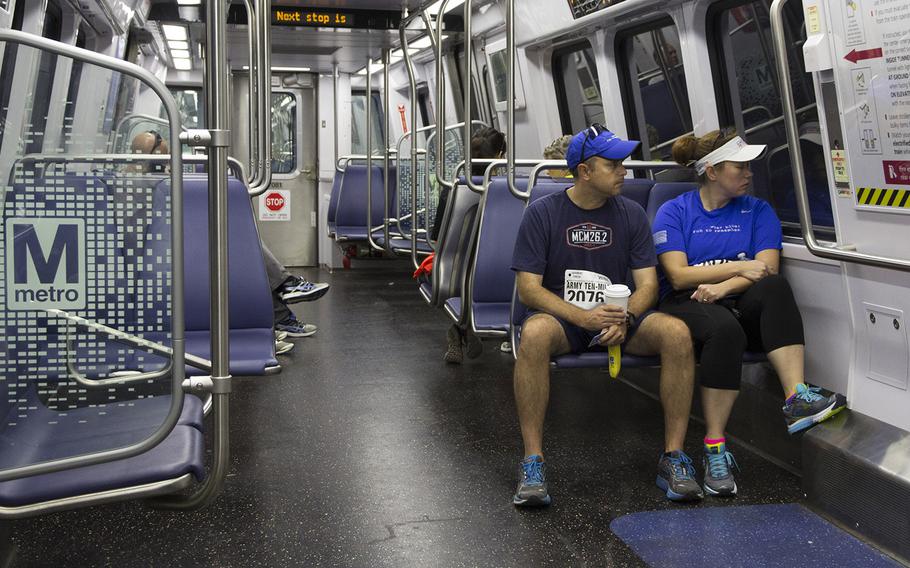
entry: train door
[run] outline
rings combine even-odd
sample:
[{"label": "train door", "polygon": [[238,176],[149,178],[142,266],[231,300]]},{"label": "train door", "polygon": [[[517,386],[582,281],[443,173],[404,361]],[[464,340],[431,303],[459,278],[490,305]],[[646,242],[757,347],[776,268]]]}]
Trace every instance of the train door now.
[{"label": "train door", "polygon": [[313,266],[317,264],[317,219],[316,116],[315,90],[308,75],[293,75],[282,81],[283,86],[291,83],[291,87],[273,87],[271,96],[272,182],[269,188],[254,200],[254,208],[262,240],[285,266]]}]

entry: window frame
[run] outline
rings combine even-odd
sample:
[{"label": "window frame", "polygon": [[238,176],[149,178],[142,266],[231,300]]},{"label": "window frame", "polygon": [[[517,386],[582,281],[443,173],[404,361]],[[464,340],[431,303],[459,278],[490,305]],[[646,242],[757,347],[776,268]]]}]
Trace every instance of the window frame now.
[{"label": "window frame", "polygon": [[[568,93],[565,86],[564,76],[566,71],[563,64],[562,59],[568,54],[579,52],[587,59],[586,47],[590,49],[594,58],[587,61],[589,67],[596,71],[596,56],[593,43],[587,39],[579,39],[579,40],[556,47],[551,56],[551,62],[552,76],[554,84],[561,129],[563,133],[576,133],[571,123],[571,112],[569,108]],[[603,94],[599,80],[599,76],[594,76],[595,81],[603,108]]]},{"label": "window frame", "polygon": [[[641,88],[637,85],[638,79],[637,71],[633,76],[631,63],[633,54],[627,47],[628,41],[638,35],[670,26],[676,29],[677,37],[680,37],[679,26],[669,13],[661,13],[648,20],[618,29],[614,37],[613,48],[619,82],[619,92],[629,139],[648,141],[648,146],[643,142],[631,156],[635,159],[644,159],[646,148],[648,153],[648,159],[654,159],[650,154],[650,141],[647,135],[647,123],[641,99]],[[689,108],[688,123],[693,123],[691,103],[687,101]],[[651,172],[635,172],[635,177],[651,175]],[[679,55],[685,74],[685,63]],[[680,116],[681,121],[686,125],[684,117]],[[666,140],[658,144],[665,144],[671,140]]]}]

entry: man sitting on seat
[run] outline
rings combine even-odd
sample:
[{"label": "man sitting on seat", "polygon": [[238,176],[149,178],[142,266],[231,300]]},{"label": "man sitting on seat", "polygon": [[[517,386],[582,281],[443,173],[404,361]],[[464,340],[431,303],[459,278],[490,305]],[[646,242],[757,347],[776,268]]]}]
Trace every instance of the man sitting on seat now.
[{"label": "man sitting on seat", "polygon": [[[657,301],[658,281],[656,269],[657,260],[647,217],[641,206],[619,195],[626,172],[622,164],[640,142],[622,140],[600,125],[594,125],[574,136],[565,155],[576,184],[564,191],[537,200],[528,207],[520,227],[512,263],[520,299],[531,311],[524,321],[514,374],[515,396],[526,456],[521,462],[521,480],[512,501],[516,505],[548,505],[550,501],[546,480],[542,444],[544,419],[549,397],[549,365],[551,356],[586,351],[597,334],[604,332],[595,350],[621,344],[626,352],[638,355],[661,355],[660,393],[665,415],[665,448],[658,462],[658,485],[671,500],[695,500],[703,497],[688,456],[683,451],[693,389],[694,359],[688,327],[679,319],[652,311]],[[565,281],[582,270],[601,280],[605,276],[611,283],[627,285],[633,292],[628,301],[628,309],[602,304],[586,309],[573,302],[574,296],[566,293]]]}]

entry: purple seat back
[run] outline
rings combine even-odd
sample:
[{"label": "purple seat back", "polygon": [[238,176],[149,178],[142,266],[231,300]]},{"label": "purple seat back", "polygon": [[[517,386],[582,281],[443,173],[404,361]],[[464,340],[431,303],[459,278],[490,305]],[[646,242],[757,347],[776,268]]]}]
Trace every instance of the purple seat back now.
[{"label": "purple seat back", "polygon": [[693,183],[683,182],[665,182],[663,183],[656,183],[651,190],[647,204],[646,211],[649,221],[653,223],[653,221],[660,207],[665,203],[689,191],[696,189],[697,185]]}]

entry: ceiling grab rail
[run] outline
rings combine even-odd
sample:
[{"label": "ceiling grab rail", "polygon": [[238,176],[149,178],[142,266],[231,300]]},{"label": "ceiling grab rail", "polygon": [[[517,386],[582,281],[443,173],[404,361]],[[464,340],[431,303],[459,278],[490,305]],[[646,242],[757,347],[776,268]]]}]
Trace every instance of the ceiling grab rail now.
[{"label": "ceiling grab rail", "polygon": [[202,508],[213,501],[223,486],[230,463],[229,424],[229,399],[232,383],[229,367],[228,234],[228,198],[227,154],[230,134],[226,127],[228,123],[228,85],[226,33],[227,5],[221,1],[206,3],[206,37],[205,80],[207,124],[211,130],[213,141],[208,151],[209,207],[209,231],[211,360],[212,368],[211,372],[215,430],[213,434],[213,448],[212,470],[198,490],[192,494],[163,496],[150,501],[155,507],[176,510],[193,510]]},{"label": "ceiling grab rail", "polygon": [[794,107],[793,89],[790,81],[783,79],[789,77],[788,56],[783,11],[788,0],[774,0],[771,9],[772,34],[776,55],[777,70],[781,78],[780,84],[782,99],[782,106],[790,154],[792,172],[801,232],[807,248],[813,255],[834,260],[910,272],[910,261],[906,260],[868,254],[846,249],[846,245],[840,244],[833,248],[820,245],[811,229],[812,222],[805,180],[805,176]]},{"label": "ceiling grab rail", "polygon": [[378,245],[373,239],[372,234],[373,230],[372,221],[373,162],[372,115],[372,59],[368,54],[366,66],[365,120],[366,124],[366,155],[367,169],[366,182],[367,196],[366,219],[366,230],[367,241],[371,249],[385,252],[385,248]]},{"label": "ceiling grab rail", "polygon": [[[15,30],[0,30],[0,41],[23,45],[94,65],[133,77],[149,86],[161,100],[170,121],[170,136],[173,141],[180,141],[181,126],[180,115],[173,97],[163,82],[146,70],[133,64],[108,56]],[[166,416],[161,425],[142,441],[116,449],[0,470],[0,481],[5,481],[104,463],[129,458],[151,450],[165,439],[176,425],[183,408],[183,397],[175,395],[182,392],[182,379],[175,372],[171,384],[173,396]],[[183,368],[185,344],[184,331],[183,260],[182,159],[182,152],[172,152],[170,157],[172,212],[172,260],[171,285],[173,291],[171,300],[173,364],[175,368]]]},{"label": "ceiling grab rail", "polygon": [[259,28],[259,50],[259,107],[258,112],[259,132],[259,157],[262,165],[258,182],[250,187],[249,192],[250,196],[257,196],[265,192],[272,182],[271,109],[271,19],[270,0],[260,0],[256,12]]},{"label": "ceiling grab rail", "polygon": [[258,18],[254,4],[254,0],[244,0],[244,4],[247,14],[247,24],[249,72],[249,145],[250,149],[249,164],[249,177],[246,181],[249,187],[255,186],[261,178],[261,155],[259,144],[258,130],[261,126],[258,120],[259,112],[258,108],[260,87],[259,82],[259,29]]},{"label": "ceiling grab rail", "polygon": [[[465,0],[463,8],[464,46],[465,77],[469,79],[463,85],[464,131],[462,143],[464,149],[463,153],[465,164],[465,179],[467,187],[473,191],[480,193],[484,192],[484,187],[477,186],[473,181],[473,165],[471,153],[472,119],[471,82],[473,67],[472,9],[473,0]],[[509,139],[508,146],[512,146],[514,141]]]},{"label": "ceiling grab rail", "polygon": [[411,259],[415,270],[419,268],[419,263],[417,257],[417,241],[419,216],[417,214],[418,168],[416,127],[417,121],[417,90],[414,66],[410,55],[406,29],[407,19],[403,18],[399,28],[400,41],[409,82],[409,90],[411,109],[411,128],[414,134],[411,138],[411,197],[412,207],[411,234]]}]

